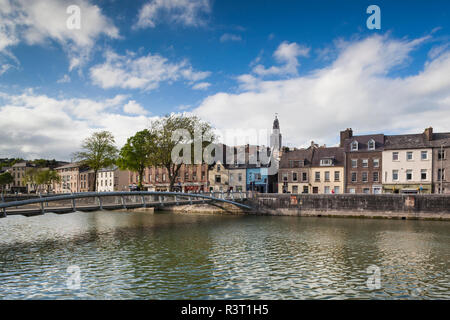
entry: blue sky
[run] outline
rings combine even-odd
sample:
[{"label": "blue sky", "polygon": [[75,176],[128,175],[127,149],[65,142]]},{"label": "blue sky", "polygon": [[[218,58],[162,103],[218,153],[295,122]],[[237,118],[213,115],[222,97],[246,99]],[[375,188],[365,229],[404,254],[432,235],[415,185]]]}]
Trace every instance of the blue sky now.
[{"label": "blue sky", "polygon": [[[278,112],[286,145],[304,146],[311,140],[330,145],[336,144],[339,130],[350,126],[359,133],[378,132],[392,133],[415,132],[431,125],[442,131],[450,131],[450,89],[448,84],[450,8],[449,1],[263,1],[161,0],[129,1],[57,0],[28,2],[24,0],[0,0],[0,122],[4,122],[0,132],[4,139],[0,144],[0,156],[55,157],[68,159],[71,148],[76,150],[82,138],[99,129],[110,130],[115,134],[119,145],[132,133],[146,126],[151,119],[172,112],[188,111],[199,115],[221,130],[261,129],[270,128],[274,113]],[[69,15],[64,11],[70,3],[81,6],[81,30],[68,30],[65,23]],[[381,7],[381,30],[368,30],[366,8],[373,3]],[[436,85],[412,99],[409,94],[428,85]],[[24,117],[19,126],[10,120]],[[39,123],[50,130],[38,129]],[[373,51],[379,52],[366,61]],[[34,125],[22,124],[30,120]]]}]

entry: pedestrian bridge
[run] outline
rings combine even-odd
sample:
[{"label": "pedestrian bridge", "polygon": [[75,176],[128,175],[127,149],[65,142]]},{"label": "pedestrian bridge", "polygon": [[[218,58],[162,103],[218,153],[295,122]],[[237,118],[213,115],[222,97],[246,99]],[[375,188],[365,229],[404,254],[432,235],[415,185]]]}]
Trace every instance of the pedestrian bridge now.
[{"label": "pedestrian bridge", "polygon": [[78,193],[55,195],[38,195],[30,199],[15,201],[4,201],[0,202],[0,217],[6,217],[9,215],[21,215],[30,216],[44,214],[47,212],[60,213],[65,213],[77,211],[88,211],[105,210],[128,209],[152,207],[161,208],[165,206],[210,203],[208,204],[221,203],[227,203],[241,208],[247,210],[252,210],[251,207],[243,203],[249,196],[247,192],[230,192],[226,193],[220,192],[200,193],[161,192],[141,191],[134,191],[130,192],[94,192]]}]

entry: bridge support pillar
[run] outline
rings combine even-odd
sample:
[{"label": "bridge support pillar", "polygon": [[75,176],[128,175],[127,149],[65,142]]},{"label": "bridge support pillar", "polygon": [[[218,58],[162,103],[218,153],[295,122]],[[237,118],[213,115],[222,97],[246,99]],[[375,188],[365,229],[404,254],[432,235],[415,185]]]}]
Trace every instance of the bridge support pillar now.
[{"label": "bridge support pillar", "polygon": [[126,209],[126,206],[125,201],[123,196],[121,196],[121,202],[123,209]]},{"label": "bridge support pillar", "polygon": [[102,199],[99,195],[98,199],[99,205],[100,210],[103,210]]}]

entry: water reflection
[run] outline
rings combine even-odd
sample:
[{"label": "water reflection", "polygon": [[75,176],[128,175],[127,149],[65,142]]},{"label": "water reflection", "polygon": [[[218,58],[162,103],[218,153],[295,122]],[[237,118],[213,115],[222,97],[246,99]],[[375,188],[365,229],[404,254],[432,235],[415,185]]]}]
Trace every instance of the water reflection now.
[{"label": "water reflection", "polygon": [[[448,263],[450,256],[450,223],[446,222],[280,217],[244,217],[240,216],[159,214],[114,212],[78,213],[63,215],[48,214],[34,218],[14,217],[0,220],[0,296],[9,299],[21,298],[38,299],[66,298],[126,299],[139,298],[162,299],[339,299],[404,298],[409,299],[450,298]],[[67,266],[78,265],[81,271],[81,285],[79,290],[69,290],[66,284],[68,277]],[[372,264],[381,269],[381,288],[372,290],[367,287],[367,268]]]}]

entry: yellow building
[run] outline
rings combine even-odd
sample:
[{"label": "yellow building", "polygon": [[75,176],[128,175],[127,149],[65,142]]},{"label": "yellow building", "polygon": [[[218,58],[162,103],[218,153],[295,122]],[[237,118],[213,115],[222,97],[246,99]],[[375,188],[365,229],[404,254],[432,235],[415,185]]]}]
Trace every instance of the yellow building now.
[{"label": "yellow building", "polygon": [[312,163],[310,171],[310,181],[312,193],[319,194],[335,194],[344,193],[344,163],[345,159],[344,154],[344,149],[337,147],[328,148],[324,147],[315,147],[313,154]]}]

